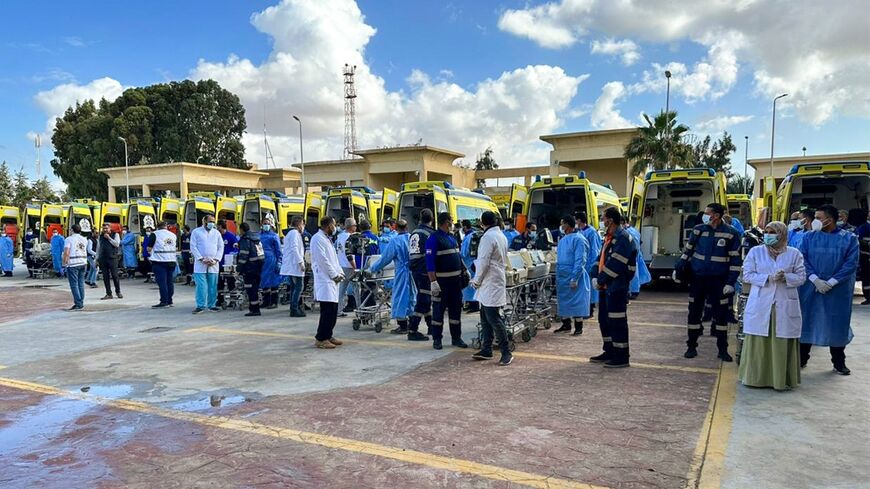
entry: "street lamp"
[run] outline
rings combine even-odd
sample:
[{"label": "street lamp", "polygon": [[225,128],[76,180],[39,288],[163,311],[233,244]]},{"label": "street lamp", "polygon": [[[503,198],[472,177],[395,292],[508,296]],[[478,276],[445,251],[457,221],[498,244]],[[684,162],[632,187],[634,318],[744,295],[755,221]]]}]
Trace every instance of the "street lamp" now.
[{"label": "street lamp", "polygon": [[788,96],[788,94],[783,94],[778,96],[773,99],[772,126],[771,139],[770,171],[770,176],[773,177],[773,171],[774,165],[773,161],[774,157],[775,127],[776,103],[778,99]]},{"label": "street lamp", "polygon": [[[745,155],[744,178],[744,191],[748,190],[748,141],[749,137],[744,135],[745,141]],[[747,193],[749,192],[744,192]]]},{"label": "street lamp", "polygon": [[301,182],[302,190],[304,194],[307,190],[305,181],[304,164],[303,142],[302,123],[301,119],[295,115],[291,117],[298,122],[299,126],[300,155]]},{"label": "street lamp", "polygon": [[802,148],[803,155],[804,157],[806,156],[806,152],[807,148],[805,146],[803,147]]},{"label": "street lamp", "polygon": [[670,83],[670,79],[672,75],[670,71],[666,69],[665,74],[666,79],[667,83],[666,96],[666,112],[665,110],[666,120],[665,135],[666,139],[665,143],[666,155],[666,162],[669,169],[670,167],[670,143],[669,136],[670,132],[669,121],[670,116],[669,113],[669,99]]},{"label": "street lamp", "polygon": [[126,202],[129,203],[130,201],[129,178],[128,153],[128,148],[126,139],[123,137],[118,137],[118,139],[122,141],[124,145],[125,153],[125,165],[126,187]]}]

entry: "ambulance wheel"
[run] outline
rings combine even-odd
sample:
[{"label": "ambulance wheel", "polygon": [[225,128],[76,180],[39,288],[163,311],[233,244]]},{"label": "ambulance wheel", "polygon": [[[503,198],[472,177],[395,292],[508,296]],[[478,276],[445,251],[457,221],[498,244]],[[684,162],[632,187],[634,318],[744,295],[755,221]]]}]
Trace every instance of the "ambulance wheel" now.
[{"label": "ambulance wheel", "polygon": [[376,333],[380,333],[383,329],[383,323],[379,321],[377,322],[376,322],[374,326],[374,330]]},{"label": "ambulance wheel", "polygon": [[361,323],[359,319],[353,319],[352,324],[352,329],[356,331],[357,331],[360,329]]},{"label": "ambulance wheel", "polygon": [[521,338],[523,342],[527,342],[531,341],[532,335],[528,328],[521,333]]}]

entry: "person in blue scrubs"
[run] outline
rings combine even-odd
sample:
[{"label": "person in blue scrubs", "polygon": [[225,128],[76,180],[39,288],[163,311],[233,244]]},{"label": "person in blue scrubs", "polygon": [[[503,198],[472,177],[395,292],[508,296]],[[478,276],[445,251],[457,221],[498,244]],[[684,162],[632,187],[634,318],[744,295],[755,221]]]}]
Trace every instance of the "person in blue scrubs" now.
[{"label": "person in blue scrubs", "polygon": [[591,283],[586,264],[588,255],[589,243],[583,235],[575,232],[575,219],[571,216],[565,216],[561,223],[561,237],[558,243],[557,250],[556,282],[558,309],[558,313],[562,320],[562,326],[553,333],[570,332],[573,324],[574,335],[581,335],[583,331],[583,318],[590,317],[590,299]]}]

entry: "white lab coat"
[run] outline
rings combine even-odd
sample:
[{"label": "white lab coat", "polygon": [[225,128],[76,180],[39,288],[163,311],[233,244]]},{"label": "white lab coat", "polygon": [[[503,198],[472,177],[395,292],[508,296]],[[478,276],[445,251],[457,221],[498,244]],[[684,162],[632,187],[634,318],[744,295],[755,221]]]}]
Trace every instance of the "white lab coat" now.
[{"label": "white lab coat", "polygon": [[310,243],[311,253],[311,259],[314,282],[314,300],[320,302],[330,302],[339,303],[338,285],[333,279],[343,274],[339,263],[337,254],[332,242],[328,236],[320,229],[312,238]]},{"label": "white lab coat", "polygon": [[304,258],[304,250],[303,239],[300,233],[295,229],[291,229],[285,237],[282,249],[282,253],[283,257],[280,271],[280,275],[287,276],[304,277],[305,273]]},{"label": "white lab coat", "polygon": [[[743,321],[743,330],[746,335],[768,336],[771,310],[776,305],[776,338],[797,338],[801,337],[802,319],[798,291],[798,287],[806,281],[806,274],[803,257],[797,248],[789,247],[774,261],[765,245],[753,247],[745,258],[743,268],[743,281],[753,284],[744,310]],[[779,269],[785,272],[785,283],[771,281],[772,277]]]},{"label": "white lab coat", "polygon": [[478,256],[475,262],[475,275],[473,282],[478,287],[475,293],[475,298],[482,306],[491,307],[503,307],[507,304],[506,291],[506,278],[507,250],[508,246],[507,239],[496,225],[487,229],[482,236],[478,246]]},{"label": "white lab coat", "polygon": [[[224,244],[222,235],[216,228],[209,231],[202,227],[198,227],[192,231],[190,239],[190,250],[194,260],[194,273],[219,273],[219,261],[223,258]],[[215,262],[213,265],[209,266],[202,262],[202,258],[212,258]]]}]

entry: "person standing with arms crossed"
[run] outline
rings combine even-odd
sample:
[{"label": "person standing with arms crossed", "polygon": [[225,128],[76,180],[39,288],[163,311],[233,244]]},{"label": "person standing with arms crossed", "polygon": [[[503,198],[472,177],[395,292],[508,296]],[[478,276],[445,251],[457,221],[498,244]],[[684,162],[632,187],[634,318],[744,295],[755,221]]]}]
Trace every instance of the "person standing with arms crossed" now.
[{"label": "person standing with arms crossed", "polygon": [[338,285],[344,279],[335,248],[330,238],[335,231],[335,220],[327,215],[320,220],[320,229],[311,240],[311,257],[314,282],[314,299],[320,303],[320,315],[318,327],[315,337],[315,347],[321,349],[333,349],[343,343],[332,336],[338,315],[339,295]]},{"label": "person standing with arms crossed", "polygon": [[191,313],[196,314],[202,313],[206,308],[215,312],[221,310],[216,307],[217,284],[220,257],[223,256],[223,240],[221,235],[215,227],[215,217],[207,214],[202,221],[202,226],[195,229],[191,234],[191,250],[194,260],[194,272],[196,307]]},{"label": "person standing with arms crossed", "polygon": [[488,360],[493,358],[493,336],[497,337],[501,351],[500,366],[506,366],[512,363],[513,357],[510,351],[508,338],[501,312],[501,308],[507,304],[506,288],[507,240],[496,224],[496,215],[491,211],[485,211],[480,218],[484,233],[480,240],[475,266],[476,274],[469,284],[476,290],[475,297],[480,304],[480,311],[482,335],[481,350],[472,356],[475,360]]}]

